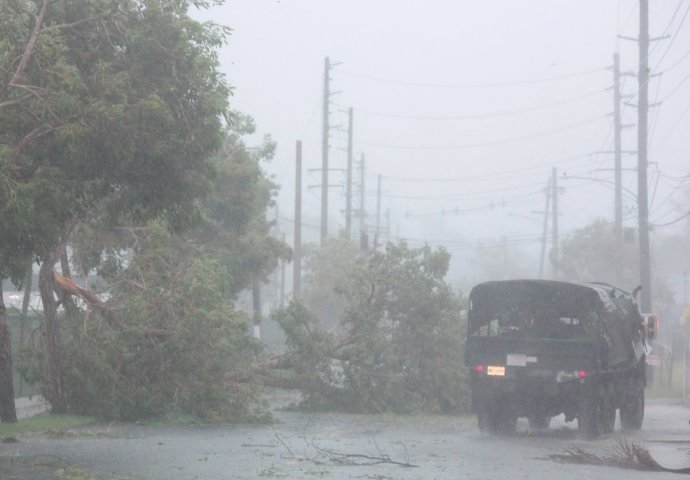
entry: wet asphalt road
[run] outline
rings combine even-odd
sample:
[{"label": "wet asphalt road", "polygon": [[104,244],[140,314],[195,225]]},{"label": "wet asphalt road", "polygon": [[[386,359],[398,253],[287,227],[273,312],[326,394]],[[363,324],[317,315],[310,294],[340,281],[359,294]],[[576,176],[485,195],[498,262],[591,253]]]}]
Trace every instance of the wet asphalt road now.
[{"label": "wet asphalt road", "polygon": [[[576,422],[567,425],[557,417],[548,431],[528,432],[526,423],[520,421],[517,434],[508,438],[480,435],[473,418],[426,416],[404,417],[306,413],[279,410],[274,413],[279,423],[271,425],[248,425],[173,427],[98,424],[73,430],[59,437],[37,436],[20,438],[18,443],[0,445],[0,479],[54,479],[56,469],[70,467],[89,473],[94,478],[167,480],[198,479],[505,479],[604,479],[619,480],[682,478],[675,474],[642,472],[614,467],[560,463],[549,456],[564,453],[565,449],[579,448],[598,454],[615,447],[620,438],[645,446],[662,465],[675,468],[690,466],[690,409],[675,400],[650,400],[647,407],[643,431],[623,434],[617,429],[614,434],[590,442],[576,439]],[[363,465],[378,461],[385,463]]]}]

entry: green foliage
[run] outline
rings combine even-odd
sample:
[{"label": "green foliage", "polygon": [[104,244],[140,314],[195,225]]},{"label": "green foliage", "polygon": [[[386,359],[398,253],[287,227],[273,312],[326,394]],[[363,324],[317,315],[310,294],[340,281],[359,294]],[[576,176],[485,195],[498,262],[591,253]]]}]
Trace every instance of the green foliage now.
[{"label": "green foliage", "polygon": [[39,415],[19,420],[17,423],[0,423],[0,438],[29,435],[40,433],[52,433],[59,434],[68,429],[86,425],[94,421],[94,419],[89,417],[72,415]]},{"label": "green foliage", "polygon": [[473,261],[474,265],[477,270],[476,282],[531,277],[535,275],[538,271],[538,265],[534,261],[527,258],[523,252],[516,247],[508,246],[503,246],[499,247],[492,247],[479,249]]},{"label": "green foliage", "polygon": [[356,265],[356,260],[361,254],[357,244],[342,234],[341,236],[329,239],[321,249],[309,244],[304,252],[304,288],[302,297],[305,304],[317,317],[322,328],[326,330],[330,330],[337,326],[345,307],[344,299],[336,292],[336,288],[343,283],[352,275]]},{"label": "green foliage", "polygon": [[[247,381],[259,345],[246,333],[246,319],[232,308],[231,300],[254,279],[262,279],[289,250],[267,234],[270,227],[264,216],[276,187],[265,177],[259,163],[272,157],[274,145],[268,137],[260,149],[247,149],[241,138],[255,128],[250,118],[228,112],[230,89],[218,67],[217,48],[224,43],[230,30],[211,23],[199,23],[188,15],[189,8],[201,8],[217,2],[196,0],[53,0],[42,14],[40,2],[0,2],[0,201],[0,277],[23,275],[28,259],[53,260],[57,246],[72,230],[73,264],[84,274],[96,268],[110,296],[111,315],[118,316],[126,328],[119,330],[95,312],[71,309],[61,321],[62,376],[69,409],[110,418],[138,418],[178,411],[207,418],[244,418],[261,413],[256,386]],[[43,355],[36,349],[24,372],[35,379],[43,379]]]},{"label": "green foliage", "polygon": [[560,266],[561,270],[573,280],[586,281],[600,281],[609,283],[631,291],[639,282],[639,260],[636,245],[628,243],[620,245],[616,242],[613,225],[609,222],[600,219],[572,234],[562,242]]},{"label": "green foliage", "polygon": [[70,219],[89,217],[91,208],[101,207],[100,216],[116,221],[124,217],[140,223],[164,213],[179,227],[193,219],[198,197],[207,191],[213,171],[210,157],[222,143],[222,118],[227,113],[230,90],[219,70],[215,49],[224,42],[228,31],[211,23],[202,24],[187,16],[188,7],[206,2],[91,0],[58,0],[51,2],[42,18],[40,2],[0,2],[0,157],[0,196],[7,207],[0,211],[0,255],[47,258]]},{"label": "green foliage", "polygon": [[293,368],[295,376],[294,381],[302,389],[305,405],[311,408],[322,408],[327,407],[332,393],[336,395],[340,392],[331,387],[341,384],[341,372],[338,363],[333,361],[330,354],[335,350],[336,340],[333,334],[325,331],[320,327],[318,318],[312,313],[300,301],[293,301],[285,308],[274,312],[273,317],[287,334],[287,346],[286,363]]},{"label": "green foliage", "polygon": [[255,127],[252,118],[235,112],[222,149],[212,158],[216,174],[212,182],[210,190],[201,203],[203,222],[191,235],[198,241],[214,251],[219,263],[232,281],[228,295],[234,296],[249,285],[253,279],[266,280],[269,274],[275,269],[280,258],[288,260],[291,252],[283,242],[269,235],[272,225],[266,218],[266,210],[274,204],[272,198],[277,192],[277,186],[267,177],[262,168],[262,163],[272,160],[275,149],[275,143],[267,136],[259,147],[248,148],[243,141],[244,136],[254,133]]},{"label": "green foliage", "polygon": [[[176,414],[193,416],[207,420],[244,420],[262,418],[265,414],[259,396],[259,385],[253,382],[253,364],[261,350],[260,344],[248,333],[248,321],[242,314],[233,310],[222,294],[228,279],[221,268],[199,248],[170,233],[168,226],[156,221],[138,233],[136,252],[127,267],[113,280],[109,307],[126,326],[122,331],[113,328],[93,313],[64,318],[62,344],[65,388],[69,410],[102,418],[129,420]],[[42,357],[40,350],[29,360],[29,365],[40,365]]]},{"label": "green foliage", "polygon": [[367,412],[391,411],[396,412],[462,412],[468,404],[466,377],[463,366],[463,351],[465,327],[460,314],[463,302],[444,281],[450,256],[444,249],[426,252],[422,249],[411,249],[403,243],[397,245],[389,244],[384,253],[376,252],[357,262],[350,276],[338,289],[345,303],[344,312],[340,320],[343,337],[337,338],[318,330],[315,317],[296,304],[276,316],[288,335],[289,357],[295,362],[298,378],[311,404]]}]

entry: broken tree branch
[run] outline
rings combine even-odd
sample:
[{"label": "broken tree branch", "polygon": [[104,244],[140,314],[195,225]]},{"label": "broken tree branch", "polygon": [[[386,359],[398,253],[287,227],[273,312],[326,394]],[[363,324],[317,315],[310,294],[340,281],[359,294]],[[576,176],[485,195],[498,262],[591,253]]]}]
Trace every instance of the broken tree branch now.
[{"label": "broken tree branch", "polygon": [[407,468],[416,468],[420,467],[405,461],[394,460],[388,455],[384,453],[377,447],[378,452],[375,454],[341,452],[331,449],[320,447],[316,443],[305,440],[308,446],[312,448],[315,453],[311,455],[305,454],[295,454],[293,450],[283,438],[276,434],[276,437],[289,453],[289,459],[303,461],[308,461],[318,465],[329,464],[333,464],[349,466],[369,466],[385,464],[394,465]]},{"label": "broken tree branch", "polygon": [[585,464],[608,466],[616,466],[620,468],[650,471],[659,471],[675,473],[690,474],[690,468],[683,468],[677,469],[664,467],[655,460],[647,448],[637,444],[629,443],[622,439],[619,439],[617,446],[600,455],[588,452],[580,448],[576,448],[566,449],[564,454],[551,455],[549,458],[561,462]]},{"label": "broken tree branch", "polygon": [[56,287],[67,294],[77,296],[86,302],[89,307],[99,310],[110,324],[115,328],[121,331],[125,329],[125,325],[120,320],[96,294],[78,286],[70,276],[63,276],[57,273],[54,267],[52,269],[53,281]]},{"label": "broken tree branch", "polygon": [[48,0],[43,0],[41,8],[38,15],[36,17],[34,28],[27,43],[19,65],[15,71],[8,85],[9,86],[14,86],[22,76],[26,68],[33,53],[40,32],[42,28],[43,22],[48,4]]}]

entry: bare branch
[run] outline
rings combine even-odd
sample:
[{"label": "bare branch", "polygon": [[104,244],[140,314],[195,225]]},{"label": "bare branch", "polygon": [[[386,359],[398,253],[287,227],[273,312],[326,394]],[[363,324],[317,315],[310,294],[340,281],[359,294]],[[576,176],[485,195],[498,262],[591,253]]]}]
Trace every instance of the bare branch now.
[{"label": "bare branch", "polygon": [[82,24],[106,18],[111,12],[107,12],[102,14],[78,20],[74,22],[61,24],[51,25],[52,26],[42,28],[39,33],[44,33],[59,30],[70,29],[78,26]]},{"label": "bare branch", "polygon": [[22,138],[19,143],[15,146],[13,154],[16,156],[32,141],[48,133],[49,133],[56,128],[51,125],[42,125],[37,127]]},{"label": "bare branch", "polygon": [[18,104],[26,100],[32,96],[30,95],[25,95],[20,97],[13,100],[9,100],[2,102],[0,102],[0,108],[2,108]]},{"label": "bare branch", "polygon": [[675,469],[664,467],[655,460],[647,448],[633,443],[629,444],[624,440],[620,439],[616,447],[611,449],[603,454],[598,455],[579,448],[566,449],[564,454],[550,455],[549,458],[562,462],[612,466],[616,466],[621,468],[650,471],[660,471],[676,473],[690,474],[690,468],[685,468]]},{"label": "bare branch", "polygon": [[348,453],[320,447],[312,441],[311,443],[305,439],[307,445],[314,450],[315,455],[301,454],[296,455],[286,441],[285,441],[276,433],[277,438],[290,454],[289,458],[294,460],[307,461],[320,465],[329,463],[332,464],[352,466],[367,466],[384,464],[395,465],[407,468],[416,468],[420,467],[405,461],[394,460],[388,455],[380,451],[377,444],[378,451],[376,454]]},{"label": "bare branch", "polygon": [[125,329],[124,325],[114,314],[102,300],[92,292],[82,288],[77,285],[72,278],[58,274],[53,266],[52,273],[54,282],[56,287],[62,291],[71,295],[78,296],[87,303],[90,307],[98,309],[113,327],[121,331]]},{"label": "bare branch", "polygon": [[15,71],[8,85],[9,86],[15,86],[23,74],[27,66],[32,55],[42,27],[49,0],[43,0],[42,6],[40,11],[36,18],[34,28],[28,41],[23,54],[19,65]]}]

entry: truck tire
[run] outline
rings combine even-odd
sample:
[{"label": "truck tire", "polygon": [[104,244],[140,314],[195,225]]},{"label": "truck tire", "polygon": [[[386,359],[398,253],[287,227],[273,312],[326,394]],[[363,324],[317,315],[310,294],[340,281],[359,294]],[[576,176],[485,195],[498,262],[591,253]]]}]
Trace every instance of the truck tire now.
[{"label": "truck tire", "polygon": [[636,430],[641,429],[643,421],[644,415],[645,398],[644,397],[644,387],[641,381],[637,380],[630,386],[625,399],[620,409],[620,413],[621,425],[623,429]]},{"label": "truck tire", "polygon": [[600,427],[601,433],[608,434],[613,432],[615,428],[616,410],[614,399],[614,392],[609,388],[602,388],[601,396]]},{"label": "truck tire", "polygon": [[599,436],[600,432],[600,422],[602,415],[602,404],[599,386],[593,386],[583,393],[579,403],[578,420],[578,437],[583,439],[590,440]]},{"label": "truck tire", "polygon": [[498,429],[497,433],[505,435],[509,435],[515,433],[517,422],[517,416],[514,415],[507,411],[501,411],[498,417]]},{"label": "truck tire", "polygon": [[517,416],[512,415],[509,411],[501,407],[500,402],[487,402],[480,406],[477,412],[478,427],[482,433],[499,434],[509,434],[514,432],[517,424]]},{"label": "truck tire", "polygon": [[477,412],[477,418],[479,430],[483,433],[496,433],[497,429],[497,420],[494,409],[492,409],[486,406],[481,406]]},{"label": "truck tire", "polygon": [[537,430],[546,430],[549,428],[551,417],[546,415],[532,415],[528,417],[528,421],[530,429]]}]

